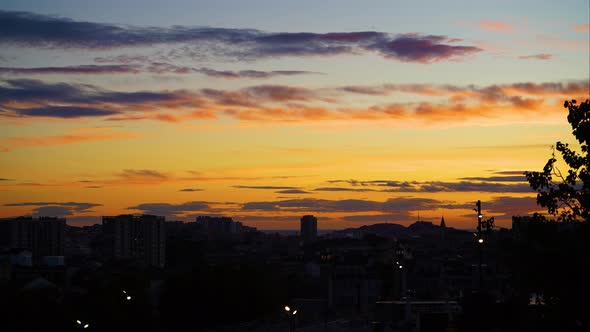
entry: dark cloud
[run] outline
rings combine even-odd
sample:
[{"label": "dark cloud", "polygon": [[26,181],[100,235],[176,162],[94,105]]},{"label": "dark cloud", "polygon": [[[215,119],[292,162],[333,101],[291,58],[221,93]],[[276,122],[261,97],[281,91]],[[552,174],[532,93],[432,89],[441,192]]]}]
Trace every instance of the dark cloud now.
[{"label": "dark cloud", "polygon": [[287,211],[294,210],[299,211],[322,212],[357,212],[380,211],[400,211],[418,208],[434,208],[443,203],[433,199],[405,197],[399,197],[397,198],[392,198],[384,202],[354,199],[337,200],[315,199],[311,198],[261,202],[247,202],[242,205],[243,210],[283,211]]},{"label": "dark cloud", "polygon": [[526,171],[518,170],[509,170],[505,171],[495,171],[494,174],[505,175],[524,175],[524,172]]},{"label": "dark cloud", "polygon": [[92,103],[103,104],[111,103],[126,104],[143,103],[167,101],[178,99],[178,95],[168,92],[117,92],[100,89],[94,86],[82,84],[54,83],[49,83],[37,80],[25,79],[15,79],[13,80],[5,80],[0,82],[0,104],[12,102],[59,103],[79,103],[88,104]]},{"label": "dark cloud", "polygon": [[276,193],[285,194],[310,194],[310,192],[304,190],[298,189],[284,189],[286,190],[282,190],[276,191]]},{"label": "dark cloud", "polygon": [[232,187],[242,189],[255,189],[274,190],[289,190],[298,189],[300,188],[289,186],[257,186],[239,185],[235,185]]},{"label": "dark cloud", "polygon": [[22,68],[16,67],[0,67],[0,74],[25,75],[61,74],[83,74],[87,75],[114,74],[133,74],[141,72],[137,66],[121,65],[81,65],[79,66],[47,67]]},{"label": "dark cloud", "polygon": [[69,118],[92,117],[101,117],[118,114],[119,112],[111,110],[88,107],[70,106],[43,106],[45,107],[27,108],[21,108],[14,111],[21,116],[38,117]]},{"label": "dark cloud", "polygon": [[191,202],[187,202],[179,204],[161,203],[145,203],[130,207],[126,209],[133,210],[140,210],[142,213],[167,216],[178,216],[190,212],[204,211],[209,209],[209,203],[200,201],[195,201]]},{"label": "dark cloud", "polygon": [[527,182],[526,178],[523,173],[519,173],[522,175],[503,176],[499,176],[479,177],[466,177],[460,179],[464,180],[476,181],[503,182]]},{"label": "dark cloud", "polygon": [[81,213],[90,212],[90,208],[91,209],[98,206],[102,206],[102,204],[93,203],[75,202],[24,202],[20,203],[13,203],[5,204],[5,206],[26,206],[37,207],[31,211],[33,214],[41,216],[67,216],[71,215],[75,213]]},{"label": "dark cloud", "polygon": [[4,178],[0,178],[0,181],[11,181],[11,179]]},{"label": "dark cloud", "polygon": [[35,215],[42,216],[67,216],[72,215],[72,209],[68,207],[62,206],[44,206],[36,208],[31,212]]},{"label": "dark cloud", "polygon": [[[386,187],[386,189],[381,189],[377,191],[406,193],[418,192],[511,192],[524,192],[522,193],[533,192],[527,183],[499,183],[501,180],[492,180],[479,182],[469,181],[450,182],[438,181],[406,181],[384,180],[377,180],[365,181],[350,179],[352,180],[331,180],[330,183],[347,183],[353,186],[363,186]],[[505,182],[523,182],[526,180],[515,181],[516,177],[496,177],[503,180]]]},{"label": "dark cloud", "polygon": [[104,187],[102,186],[87,186],[83,188],[90,189],[100,189]]},{"label": "dark cloud", "polygon": [[376,191],[375,189],[363,188],[357,188],[337,187],[320,187],[322,188],[317,188],[313,190],[316,191],[321,191],[340,192],[363,192]]},{"label": "dark cloud", "polygon": [[398,36],[398,37],[392,40],[382,39],[368,47],[377,51],[385,57],[410,62],[419,62],[426,63],[464,56],[482,51],[482,49],[471,46],[457,46],[452,44],[455,40],[442,36],[423,36],[412,34]]},{"label": "dark cloud", "polygon": [[494,197],[491,201],[482,203],[486,208],[490,214],[500,214],[508,216],[519,215],[526,215],[543,209],[536,205],[536,197],[519,197],[501,196],[499,197]]},{"label": "dark cloud", "polygon": [[146,178],[167,179],[169,176],[161,172],[155,170],[143,169],[139,170],[133,169],[124,169],[119,175],[126,178]]},{"label": "dark cloud", "polygon": [[194,192],[203,191],[203,189],[197,188],[185,188],[178,191],[185,192]]},{"label": "dark cloud", "polygon": [[320,33],[303,32],[295,33],[273,33],[250,29],[234,29],[203,27],[175,26],[166,28],[150,27],[139,27],[75,21],[69,19],[23,12],[0,11],[0,43],[29,47],[100,49],[149,46],[157,44],[183,44],[189,46],[173,51],[176,56],[179,52],[194,57],[203,57],[206,52],[218,57],[254,59],[264,57],[289,56],[319,56],[345,54],[355,54],[362,51],[375,52],[387,58],[425,63],[463,56],[481,51],[478,47],[454,45],[459,39],[438,36],[410,34],[394,35],[376,31]]}]

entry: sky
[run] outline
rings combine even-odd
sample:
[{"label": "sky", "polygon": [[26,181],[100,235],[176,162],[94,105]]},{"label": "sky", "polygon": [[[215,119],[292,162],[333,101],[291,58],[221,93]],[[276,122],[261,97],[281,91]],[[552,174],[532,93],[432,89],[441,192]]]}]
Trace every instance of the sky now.
[{"label": "sky", "polygon": [[143,0],[65,1],[3,1],[0,5],[0,217],[27,215],[66,217],[70,225],[98,224],[104,215],[155,213],[171,220],[193,221],[197,215],[224,215],[260,229],[296,229],[303,214],[315,214],[320,229],[337,229],[391,221],[407,225],[419,219],[438,223],[443,215],[448,226],[459,228],[476,227],[475,201],[481,200],[484,217],[495,217],[497,226],[510,227],[511,216],[541,212],[522,172],[542,169],[556,141],[575,143],[563,104],[566,99],[586,100],[590,94],[590,5],[588,1],[306,1],[147,1]]}]

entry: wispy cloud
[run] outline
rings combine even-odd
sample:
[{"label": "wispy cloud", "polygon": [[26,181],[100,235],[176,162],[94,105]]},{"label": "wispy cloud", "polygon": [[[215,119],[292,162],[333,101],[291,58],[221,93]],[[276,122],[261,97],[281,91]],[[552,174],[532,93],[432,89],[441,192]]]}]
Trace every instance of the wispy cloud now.
[{"label": "wispy cloud", "polygon": [[9,151],[16,148],[40,146],[62,145],[83,142],[126,139],[135,138],[141,136],[133,133],[110,133],[108,134],[94,134],[72,135],[43,136],[31,137],[11,137],[3,139],[0,139],[0,148],[4,149],[4,151]]},{"label": "wispy cloud", "polygon": [[[45,82],[27,79],[0,81],[0,116],[8,117],[15,121],[31,118],[46,118],[73,119],[89,117],[113,121],[128,121],[151,120],[174,123],[195,120],[213,120],[227,118],[248,122],[294,123],[329,121],[388,121],[392,123],[407,124],[412,121],[423,124],[442,123],[465,123],[473,119],[503,119],[530,120],[533,113],[539,121],[550,119],[560,109],[556,107],[561,98],[584,97],[590,88],[590,81],[532,83],[528,82],[485,86],[464,86],[421,84],[386,84],[370,86],[350,86],[313,89],[298,86],[276,85],[255,85],[235,90],[203,89],[194,91],[180,90],[121,92],[107,90],[90,85]],[[357,95],[382,96],[396,93],[413,94],[426,97],[438,96],[438,100],[383,104],[359,107],[348,106],[347,97]]]},{"label": "wispy cloud", "polygon": [[201,201],[192,201],[194,202],[189,202],[177,204],[165,203],[145,203],[134,206],[129,207],[126,209],[133,210],[138,210],[143,213],[150,214],[168,216],[178,216],[190,212],[206,211],[210,208],[209,203]]},{"label": "wispy cloud", "polygon": [[482,20],[479,22],[479,26],[485,30],[497,32],[511,32],[515,29],[514,28],[511,24],[505,22],[499,21],[486,20]]},{"label": "wispy cloud", "polygon": [[135,74],[140,72],[139,68],[135,66],[123,65],[82,65],[78,66],[48,67],[34,67],[30,68],[16,67],[0,67],[0,75],[4,74],[23,75],[45,75],[58,74],[62,75],[66,74],[89,75],[112,74]]},{"label": "wispy cloud", "polygon": [[276,33],[250,29],[236,29],[205,27],[175,26],[163,28],[153,27],[139,27],[89,22],[82,22],[58,17],[22,12],[0,11],[0,43],[17,45],[23,47],[73,48],[80,49],[108,49],[150,46],[156,44],[164,44],[176,46],[189,45],[174,52],[182,51],[187,56],[202,57],[212,54],[218,58],[249,59],[283,56],[330,56],[344,54],[355,54],[361,52],[378,54],[384,57],[402,61],[426,63],[462,57],[479,52],[479,48],[472,46],[454,45],[459,39],[443,36],[408,34],[393,34],[373,31],[318,33],[309,32],[289,33]]},{"label": "wispy cloud", "polygon": [[197,192],[202,191],[205,189],[195,188],[185,188],[178,190],[181,192]]},{"label": "wispy cloud", "polygon": [[533,60],[551,60],[553,56],[550,54],[540,53],[542,54],[535,54],[531,55],[519,56],[519,59],[523,59],[528,60],[532,59]]},{"label": "wispy cloud", "polygon": [[584,24],[580,24],[572,26],[572,29],[579,32],[590,32],[590,23],[586,23]]}]

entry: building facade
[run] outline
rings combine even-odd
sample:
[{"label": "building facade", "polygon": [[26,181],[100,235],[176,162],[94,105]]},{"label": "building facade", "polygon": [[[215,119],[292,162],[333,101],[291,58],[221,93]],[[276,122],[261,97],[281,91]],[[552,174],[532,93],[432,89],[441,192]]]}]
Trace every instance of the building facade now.
[{"label": "building facade", "polygon": [[110,242],[110,253],[114,258],[121,259],[134,259],[148,266],[152,266],[162,268],[165,266],[165,249],[166,245],[165,218],[160,216],[146,215],[137,216],[131,215],[120,215],[118,216],[107,216],[103,217],[103,228],[105,236]]},{"label": "building facade", "polygon": [[42,263],[44,257],[53,256],[64,256],[65,230],[66,221],[64,218],[48,217],[41,217],[37,218],[29,217],[19,217],[15,218],[0,219],[0,248],[11,249],[18,248],[30,250],[32,255],[33,264],[37,265]]},{"label": "building facade", "polygon": [[304,244],[308,244],[314,242],[317,238],[317,218],[312,215],[306,215],[301,218],[300,223],[301,237]]}]

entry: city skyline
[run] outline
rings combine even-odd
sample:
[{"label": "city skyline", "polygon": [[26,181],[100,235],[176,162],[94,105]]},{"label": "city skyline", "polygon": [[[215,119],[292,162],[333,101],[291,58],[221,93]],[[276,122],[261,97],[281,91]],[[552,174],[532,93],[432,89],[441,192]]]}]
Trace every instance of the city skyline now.
[{"label": "city skyline", "polygon": [[171,220],[194,220],[197,215],[226,216],[260,229],[297,229],[302,215],[313,214],[318,218],[318,229],[339,229],[388,221],[408,225],[419,219],[438,222],[443,215],[448,227],[475,228],[474,202],[481,199],[484,215],[496,217],[496,225],[509,228],[512,216],[541,212],[522,172],[541,170],[557,140],[575,144],[562,102],[567,99],[587,100],[590,89],[590,9],[587,1],[546,2],[488,2],[400,3],[388,1],[291,2],[173,1],[162,4],[133,1],[84,4],[74,1],[4,1],[0,11],[0,217],[31,215],[65,217],[70,225],[99,224],[102,216],[125,214],[156,214]]}]

